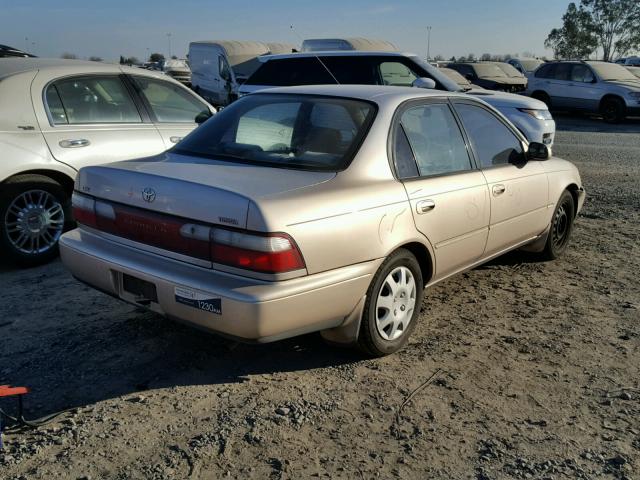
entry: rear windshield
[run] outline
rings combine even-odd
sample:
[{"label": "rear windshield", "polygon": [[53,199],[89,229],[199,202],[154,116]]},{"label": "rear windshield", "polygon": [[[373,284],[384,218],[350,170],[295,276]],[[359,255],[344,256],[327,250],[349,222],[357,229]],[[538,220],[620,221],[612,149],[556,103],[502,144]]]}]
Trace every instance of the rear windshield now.
[{"label": "rear windshield", "polygon": [[356,152],[375,116],[376,108],[373,104],[359,100],[309,95],[281,94],[265,94],[248,95],[235,102],[198,128],[175,147],[171,152],[219,160],[305,170],[337,171],[346,168]]},{"label": "rear windshield", "polygon": [[590,65],[598,74],[604,81],[627,80],[638,80],[633,74],[623,67],[619,65],[610,63],[591,63]]}]

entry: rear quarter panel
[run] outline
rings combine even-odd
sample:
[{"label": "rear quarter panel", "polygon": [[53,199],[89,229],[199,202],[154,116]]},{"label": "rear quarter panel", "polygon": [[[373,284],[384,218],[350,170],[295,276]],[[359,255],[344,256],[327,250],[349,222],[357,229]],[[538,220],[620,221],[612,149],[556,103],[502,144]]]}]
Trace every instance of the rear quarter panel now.
[{"label": "rear quarter panel", "polygon": [[[554,157],[546,161],[541,162],[543,167],[547,174],[549,185],[549,201],[551,207],[555,207],[564,190],[574,185],[579,188],[583,186],[578,169],[571,162]],[[553,208],[549,208],[549,223],[553,214]]]},{"label": "rear quarter panel", "polygon": [[267,198],[250,204],[247,225],[250,230],[284,231],[293,237],[302,252],[309,274],[330,270],[344,266],[385,257],[400,245],[410,242],[428,243],[425,237],[416,230],[411,210],[402,184],[394,180],[383,181],[353,185],[341,180],[339,175],[334,181],[273,198]]}]

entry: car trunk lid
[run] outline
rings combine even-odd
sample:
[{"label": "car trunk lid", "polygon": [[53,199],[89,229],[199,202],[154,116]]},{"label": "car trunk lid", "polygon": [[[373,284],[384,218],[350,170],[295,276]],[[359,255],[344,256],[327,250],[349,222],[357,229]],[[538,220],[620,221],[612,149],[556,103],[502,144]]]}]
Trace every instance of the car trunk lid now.
[{"label": "car trunk lid", "polygon": [[308,187],[329,180],[335,176],[335,172],[314,172],[284,169],[196,158],[175,154],[167,153],[148,159],[120,162],[107,165],[83,168],[78,175],[76,190],[97,198],[156,212],[212,224],[220,224],[246,229],[247,215],[250,201],[296,189]]}]

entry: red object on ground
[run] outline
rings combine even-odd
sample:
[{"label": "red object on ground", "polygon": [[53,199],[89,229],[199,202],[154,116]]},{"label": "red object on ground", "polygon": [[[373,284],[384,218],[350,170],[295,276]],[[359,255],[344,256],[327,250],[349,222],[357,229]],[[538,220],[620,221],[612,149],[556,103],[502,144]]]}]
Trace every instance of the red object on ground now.
[{"label": "red object on ground", "polygon": [[29,393],[30,391],[28,387],[14,387],[7,385],[0,385],[0,397],[4,397],[18,395],[23,395]]}]

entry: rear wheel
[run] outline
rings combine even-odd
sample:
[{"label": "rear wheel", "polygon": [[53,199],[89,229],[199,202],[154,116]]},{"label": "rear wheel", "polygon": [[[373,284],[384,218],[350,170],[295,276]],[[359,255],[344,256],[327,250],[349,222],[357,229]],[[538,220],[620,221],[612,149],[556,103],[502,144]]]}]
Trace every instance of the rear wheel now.
[{"label": "rear wheel", "polygon": [[565,190],[555,208],[545,248],[541,255],[548,260],[554,260],[563,254],[569,241],[572,232],[575,213],[574,202],[573,196],[570,192]]},{"label": "rear wheel", "polygon": [[71,220],[69,199],[61,186],[50,178],[39,175],[24,175],[10,179],[3,185],[0,197],[0,246],[5,258],[14,263],[25,266],[30,266],[46,263],[58,254],[58,241],[64,230],[65,224]]},{"label": "rear wheel", "polygon": [[367,293],[367,298],[363,313],[358,340],[358,347],[368,355],[375,357],[379,357],[391,354],[401,349],[406,343],[417,322],[423,295],[423,280],[420,267],[414,255],[406,249],[399,249],[386,259],[375,274]]},{"label": "rear wheel", "polygon": [[625,118],[626,114],[626,108],[624,102],[618,98],[613,97],[609,98],[605,98],[602,102],[601,107],[601,113],[605,122],[610,123],[618,123],[622,122]]}]

